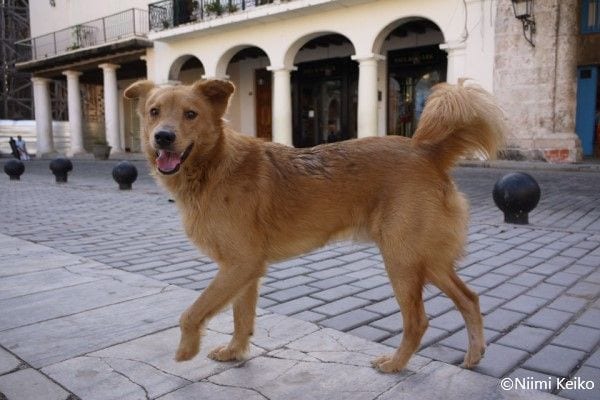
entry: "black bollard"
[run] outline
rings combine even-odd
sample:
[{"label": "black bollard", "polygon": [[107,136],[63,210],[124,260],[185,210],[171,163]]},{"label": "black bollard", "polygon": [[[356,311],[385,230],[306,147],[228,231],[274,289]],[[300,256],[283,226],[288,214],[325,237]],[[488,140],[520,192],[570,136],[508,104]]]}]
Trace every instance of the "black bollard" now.
[{"label": "black bollard", "polygon": [[66,183],[68,178],[68,172],[73,171],[73,166],[72,162],[68,159],[64,158],[56,158],[50,162],[49,168],[55,176],[56,183]]},{"label": "black bollard", "polygon": [[10,178],[10,180],[20,180],[20,176],[24,173],[25,169],[24,163],[21,160],[13,159],[8,161],[4,165],[4,171]]},{"label": "black bollard", "polygon": [[514,224],[529,224],[528,213],[536,207],[540,199],[541,191],[537,182],[531,175],[521,172],[507,174],[499,179],[495,184],[493,191],[493,198],[496,205],[504,214],[504,222]]},{"label": "black bollard", "polygon": [[132,183],[137,179],[138,173],[136,168],[132,163],[125,161],[120,162],[113,168],[112,173],[113,178],[119,185],[119,190],[132,190]]}]

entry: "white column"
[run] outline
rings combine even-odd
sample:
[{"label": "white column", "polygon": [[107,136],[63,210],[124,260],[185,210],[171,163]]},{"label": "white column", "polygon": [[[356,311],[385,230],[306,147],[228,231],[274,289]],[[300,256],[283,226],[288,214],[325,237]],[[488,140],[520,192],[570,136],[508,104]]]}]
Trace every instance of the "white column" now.
[{"label": "white column", "polygon": [[119,110],[119,114],[121,117],[119,123],[119,139],[122,147],[124,151],[129,145],[127,138],[129,137],[125,131],[125,120],[126,116],[124,99],[125,99],[123,94],[125,90],[119,90],[118,93]]},{"label": "white column", "polygon": [[103,71],[104,99],[105,127],[107,143],[112,147],[111,153],[116,153],[123,152],[123,150],[120,138],[120,118],[119,114],[120,109],[119,105],[117,79],[116,72],[120,65],[106,63],[98,65]]},{"label": "white column", "polygon": [[380,55],[372,54],[366,57],[358,56],[353,56],[352,59],[359,62],[358,102],[357,131],[357,137],[360,138],[378,135],[378,62],[386,58]]},{"label": "white column", "polygon": [[449,83],[454,84],[458,83],[459,78],[466,76],[466,43],[462,42],[447,42],[439,45],[440,49],[447,51],[447,76],[446,81]]},{"label": "white column", "polygon": [[36,126],[36,130],[37,142],[36,146],[37,152],[37,156],[40,157],[55,152],[53,140],[52,121],[51,102],[49,88],[50,79],[36,77],[31,78],[33,85],[34,103]]},{"label": "white column", "polygon": [[83,129],[82,118],[81,99],[79,77],[82,73],[78,71],[68,70],[62,73],[67,77],[68,103],[68,111],[70,134],[71,155],[82,154],[86,152],[83,146]]},{"label": "white column", "polygon": [[278,143],[293,146],[292,129],[292,110],[291,87],[291,73],[292,69],[267,67],[273,74],[272,112],[272,141]]}]

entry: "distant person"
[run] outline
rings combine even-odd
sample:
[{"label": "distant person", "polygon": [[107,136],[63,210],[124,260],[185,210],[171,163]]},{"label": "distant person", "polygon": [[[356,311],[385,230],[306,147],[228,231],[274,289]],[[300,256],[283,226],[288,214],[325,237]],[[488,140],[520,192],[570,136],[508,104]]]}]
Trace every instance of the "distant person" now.
[{"label": "distant person", "polygon": [[25,141],[24,141],[20,135],[17,137],[16,146],[19,154],[19,158],[22,160],[29,160],[30,158],[29,154],[28,154]]},{"label": "distant person", "polygon": [[11,136],[9,140],[9,144],[11,149],[11,153],[16,159],[20,159],[19,152],[17,147],[16,142],[12,136]]}]

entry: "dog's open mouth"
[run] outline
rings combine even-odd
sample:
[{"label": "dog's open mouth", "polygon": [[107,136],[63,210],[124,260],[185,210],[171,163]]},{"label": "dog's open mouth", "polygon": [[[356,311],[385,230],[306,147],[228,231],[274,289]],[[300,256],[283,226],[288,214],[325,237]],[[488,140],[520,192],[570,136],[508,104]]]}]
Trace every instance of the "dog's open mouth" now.
[{"label": "dog's open mouth", "polygon": [[192,142],[185,150],[183,153],[179,153],[161,149],[157,150],[157,157],[156,161],[157,167],[159,172],[165,175],[173,174],[177,172],[191,151],[193,144]]}]

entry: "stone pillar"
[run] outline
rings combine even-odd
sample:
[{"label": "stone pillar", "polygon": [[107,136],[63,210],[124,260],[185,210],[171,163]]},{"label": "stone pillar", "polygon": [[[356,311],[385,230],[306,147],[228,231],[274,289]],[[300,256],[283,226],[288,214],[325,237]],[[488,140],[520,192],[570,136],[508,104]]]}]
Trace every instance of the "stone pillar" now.
[{"label": "stone pillar", "polygon": [[120,111],[118,95],[118,91],[116,71],[119,67],[119,65],[108,63],[98,65],[103,71],[104,99],[105,127],[107,143],[112,147],[111,153],[116,153],[123,152],[123,150],[120,138]]},{"label": "stone pillar", "polygon": [[86,152],[83,146],[83,130],[82,117],[81,98],[79,81],[79,77],[82,73],[78,71],[69,70],[62,72],[67,78],[68,100],[68,112],[70,132],[70,137],[71,155],[76,155],[85,154]]},{"label": "stone pillar", "polygon": [[446,81],[452,84],[456,84],[461,77],[465,77],[466,59],[466,43],[462,42],[447,42],[449,43],[440,44],[439,47],[447,52],[447,76]]},{"label": "stone pillar", "polygon": [[272,141],[278,143],[293,146],[292,129],[292,108],[291,89],[290,74],[293,69],[283,68],[279,68],[267,67],[273,74],[272,114]]},{"label": "stone pillar", "polygon": [[53,138],[51,102],[49,88],[50,79],[38,77],[31,78],[33,85],[34,104],[36,125],[36,129],[37,143],[36,147],[37,156],[42,157],[55,153]]},{"label": "stone pillar", "polygon": [[378,61],[386,59],[380,55],[372,54],[365,57],[357,56],[353,56],[352,59],[359,62],[358,100],[357,133],[358,138],[373,136],[378,136]]},{"label": "stone pillar", "polygon": [[126,114],[125,109],[125,105],[124,90],[118,90],[119,115],[121,116],[119,123],[119,136],[122,149],[123,149],[125,152],[129,144],[128,136],[126,130],[125,118]]}]

